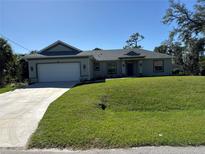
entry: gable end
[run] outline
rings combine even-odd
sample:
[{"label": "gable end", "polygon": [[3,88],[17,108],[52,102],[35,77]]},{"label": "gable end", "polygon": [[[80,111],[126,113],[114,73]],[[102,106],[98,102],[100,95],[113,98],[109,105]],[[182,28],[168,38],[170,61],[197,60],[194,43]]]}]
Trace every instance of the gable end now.
[{"label": "gable end", "polygon": [[40,51],[40,54],[48,56],[64,55],[76,55],[80,53],[81,51],[82,53],[82,51],[65,43],[61,41],[58,41],[54,43],[45,48]]}]

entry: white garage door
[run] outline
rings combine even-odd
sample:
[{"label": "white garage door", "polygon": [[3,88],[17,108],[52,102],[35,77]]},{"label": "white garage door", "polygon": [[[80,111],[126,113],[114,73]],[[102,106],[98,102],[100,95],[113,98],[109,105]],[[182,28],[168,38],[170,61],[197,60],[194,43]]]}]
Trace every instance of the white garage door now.
[{"label": "white garage door", "polygon": [[39,64],[37,65],[38,69],[38,81],[41,82],[48,82],[65,81],[79,81],[80,79],[80,64],[78,63],[52,63],[48,64]]}]

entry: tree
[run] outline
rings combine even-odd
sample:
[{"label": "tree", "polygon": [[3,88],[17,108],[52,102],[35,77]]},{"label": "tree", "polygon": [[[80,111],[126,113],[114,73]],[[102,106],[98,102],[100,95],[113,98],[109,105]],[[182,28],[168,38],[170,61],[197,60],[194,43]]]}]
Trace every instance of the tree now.
[{"label": "tree", "polygon": [[201,75],[205,76],[205,56],[200,58],[200,64],[199,62],[200,66],[200,69]]},{"label": "tree", "polygon": [[7,41],[2,38],[0,38],[0,87],[7,83],[16,82],[24,82],[27,78],[28,80],[28,65],[26,61],[24,60],[22,55],[18,55],[14,54],[13,53],[11,46],[7,43]]},{"label": "tree", "polygon": [[140,34],[137,32],[135,33],[133,33],[126,42],[126,45],[122,48],[126,49],[131,48],[142,48],[142,46],[137,44],[144,39],[144,36]]},{"label": "tree", "polygon": [[10,69],[8,74],[6,78],[7,78],[7,82],[23,82],[28,79],[28,74],[29,76],[28,69],[28,63],[24,60],[22,55],[13,55],[13,60],[10,65],[11,65],[11,69]]},{"label": "tree", "polygon": [[174,0],[170,0],[170,6],[166,13],[166,14],[163,18],[163,23],[166,24],[170,24],[174,22],[178,25],[176,26],[170,34],[170,37],[173,37],[177,35],[179,39],[184,41],[185,42],[189,41],[190,38],[196,37],[200,35],[200,34],[204,35],[205,33],[205,1],[203,0],[198,0],[197,4],[195,6],[195,12],[192,12],[187,9],[183,3],[175,2]]},{"label": "tree", "polygon": [[154,52],[166,54],[169,54],[169,49],[168,45],[164,44],[162,44],[159,46],[154,48]]},{"label": "tree", "polygon": [[97,50],[101,50],[103,49],[97,47],[93,49],[93,51]]},{"label": "tree", "polygon": [[199,53],[202,51],[204,51],[205,42],[205,38],[201,39],[191,39],[189,42],[189,47],[187,48],[188,52],[188,53],[185,60],[185,65],[188,71],[194,75],[198,75],[200,71],[199,57]]},{"label": "tree", "polygon": [[28,66],[28,62],[24,59],[21,57],[19,57],[18,66],[17,78],[19,82],[23,82],[29,78]]},{"label": "tree", "polygon": [[5,39],[1,38],[0,39],[0,86],[3,86],[4,82],[4,79],[7,74],[8,74],[10,69],[11,69],[10,65],[13,60],[13,54],[11,46],[9,45]]},{"label": "tree", "polygon": [[181,43],[178,42],[172,43],[170,47],[170,54],[171,52],[174,58],[174,63],[180,65],[184,65],[183,56],[184,51],[184,47],[181,46]]},{"label": "tree", "polygon": [[35,54],[39,53],[35,50],[34,50],[29,53],[31,54]]},{"label": "tree", "polygon": [[173,57],[174,63],[179,65],[183,65],[184,64],[183,61],[183,57],[184,47],[182,47],[180,42],[174,42],[167,41],[163,42],[160,46],[156,47],[155,46],[154,52],[156,52],[165,54],[172,55]]},{"label": "tree", "polygon": [[205,42],[203,42],[205,35],[205,1],[203,0],[198,0],[198,1],[194,8],[194,11],[189,11],[185,6],[183,3],[175,2],[174,0],[170,0],[170,6],[166,13],[166,14],[163,19],[163,23],[166,24],[176,23],[176,27],[170,32],[170,40],[174,40],[175,38],[182,42],[184,45],[186,52],[187,56],[186,57],[186,62],[185,66],[187,66],[189,70],[192,74],[198,74],[199,72],[199,60],[198,56],[201,51],[203,51],[200,49],[205,47]]}]

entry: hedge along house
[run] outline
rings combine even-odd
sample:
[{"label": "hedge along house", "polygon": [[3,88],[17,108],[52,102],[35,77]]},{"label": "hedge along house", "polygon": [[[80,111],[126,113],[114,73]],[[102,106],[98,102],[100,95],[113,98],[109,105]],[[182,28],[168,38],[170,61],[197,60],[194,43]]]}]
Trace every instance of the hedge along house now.
[{"label": "hedge along house", "polygon": [[28,55],[25,57],[28,61],[29,65],[29,77],[31,82],[46,82],[69,81],[78,81],[93,80],[101,78],[119,77],[132,76],[152,76],[171,75],[172,69],[171,56],[164,54],[154,52],[141,49],[127,49],[105,50],[83,51],[79,49],[65,43],[61,41],[56,41],[56,42],[43,49],[35,54]]}]

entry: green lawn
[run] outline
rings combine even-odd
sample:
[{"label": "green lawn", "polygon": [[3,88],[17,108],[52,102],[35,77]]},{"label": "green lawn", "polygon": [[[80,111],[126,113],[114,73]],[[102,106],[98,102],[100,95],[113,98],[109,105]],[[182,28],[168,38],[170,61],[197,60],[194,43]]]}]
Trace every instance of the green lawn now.
[{"label": "green lawn", "polygon": [[[100,83],[77,86],[66,93],[50,105],[44,117],[41,121],[37,130],[33,135],[29,144],[29,148],[78,148],[82,149],[89,148],[107,148],[128,147],[146,145],[200,145],[205,144],[205,77],[193,77],[161,77],[139,78],[117,79],[107,81],[104,83]],[[99,106],[99,102],[107,105],[106,110],[102,110]]]},{"label": "green lawn", "polygon": [[0,89],[0,94],[3,93],[13,90],[15,89],[11,86],[9,85],[6,86],[1,88]]}]

